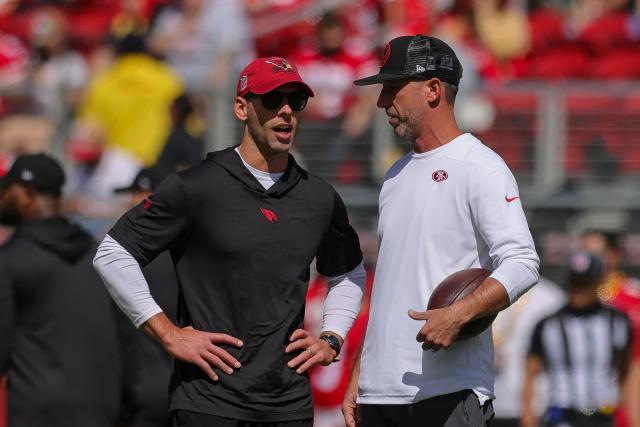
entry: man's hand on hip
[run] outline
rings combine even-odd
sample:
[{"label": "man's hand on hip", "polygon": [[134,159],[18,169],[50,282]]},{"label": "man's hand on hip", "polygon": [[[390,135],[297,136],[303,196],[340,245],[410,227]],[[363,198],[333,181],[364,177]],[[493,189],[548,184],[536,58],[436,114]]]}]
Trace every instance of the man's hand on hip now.
[{"label": "man's hand on hip", "polygon": [[336,356],[336,352],[331,347],[328,343],[322,340],[303,329],[296,329],[290,337],[290,343],[285,349],[285,353],[291,353],[297,350],[304,350],[297,356],[288,363],[289,368],[293,369],[297,367],[296,372],[302,374],[314,365],[319,363],[325,366],[333,362]]},{"label": "man's hand on hip", "polygon": [[233,368],[238,369],[242,364],[218,345],[223,344],[239,347],[243,345],[242,341],[226,334],[206,332],[193,329],[192,327],[180,328],[174,325],[164,313],[158,313],[143,324],[144,331],[155,339],[176,359],[197,365],[204,371],[211,380],[218,381],[218,376],[212,368],[217,368],[228,374],[233,374]]},{"label": "man's hand on hip", "polygon": [[416,336],[416,340],[423,343],[422,346],[423,350],[430,350],[435,352],[442,348],[446,349],[451,346],[467,321],[466,317],[455,304],[449,307],[430,310],[422,312],[409,310],[408,315],[415,320],[424,320],[425,323]]},{"label": "man's hand on hip", "polygon": [[217,381],[218,377],[213,368],[217,368],[229,375],[233,373],[233,368],[237,369],[241,367],[241,363],[225,350],[217,345],[224,344],[239,347],[243,345],[242,341],[226,334],[206,332],[193,329],[191,326],[184,328],[177,328],[171,333],[163,339],[163,344],[166,350],[176,359],[194,364],[200,367],[213,381]]}]

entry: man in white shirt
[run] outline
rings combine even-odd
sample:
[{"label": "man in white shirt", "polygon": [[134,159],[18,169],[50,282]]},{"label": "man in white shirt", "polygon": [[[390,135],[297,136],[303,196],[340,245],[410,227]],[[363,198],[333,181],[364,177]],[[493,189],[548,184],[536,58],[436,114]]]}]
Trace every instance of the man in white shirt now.
[{"label": "man in white shirt", "polygon": [[[356,363],[343,408],[347,426],[356,426],[358,413],[361,426],[449,426],[487,425],[493,416],[494,355],[490,329],[465,341],[455,341],[461,329],[469,321],[496,313],[510,305],[538,281],[539,260],[523,211],[515,179],[502,159],[470,134],[462,133],[452,112],[463,68],[453,50],[439,39],[419,35],[394,38],[386,47],[379,74],[354,82],[359,85],[383,84],[377,106],[385,109],[396,135],[412,139],[413,150],[393,165],[387,173],[380,195],[379,239],[380,248],[368,327],[361,357]],[[476,267],[487,268],[493,272],[476,291],[449,307],[423,312],[432,291],[445,277],[460,270]]]}]

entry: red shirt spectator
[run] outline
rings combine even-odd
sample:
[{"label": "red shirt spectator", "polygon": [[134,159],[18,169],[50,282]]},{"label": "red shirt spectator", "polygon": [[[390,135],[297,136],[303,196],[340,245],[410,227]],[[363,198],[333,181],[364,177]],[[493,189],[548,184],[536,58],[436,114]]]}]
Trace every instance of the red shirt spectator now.
[{"label": "red shirt spectator", "polygon": [[278,56],[289,58],[296,52],[300,41],[313,36],[314,28],[309,19],[309,9],[314,3],[310,0],[244,0],[254,34],[257,53],[259,57]]},{"label": "red shirt spectator", "polygon": [[[320,410],[334,409],[340,408],[349,382],[352,366],[364,339],[369,313],[369,299],[373,283],[373,273],[368,271],[366,284],[366,288],[361,310],[352,327],[342,347],[339,360],[327,367],[315,366],[310,371],[310,379],[313,398],[316,408]],[[319,276],[310,283],[306,303],[305,328],[319,332],[322,321],[322,311],[327,292],[327,283],[323,277]]]},{"label": "red shirt spectator", "polygon": [[633,278],[625,278],[620,293],[611,301],[611,305],[623,312],[629,317],[633,331],[633,357],[636,359],[640,359],[640,280]]},{"label": "red shirt spectator", "polygon": [[[627,315],[631,324],[633,337],[632,342],[632,358],[637,364],[640,359],[640,280],[633,278],[625,278],[622,289],[618,295],[611,301],[611,305],[618,309]],[[615,416],[615,423],[616,427],[627,427],[631,425],[628,414],[628,409],[624,407],[619,407]],[[629,381],[634,381],[632,377]]]},{"label": "red shirt spectator", "polygon": [[349,50],[364,52],[373,50],[379,34],[383,19],[383,0],[354,0],[336,10],[337,15],[341,18],[344,25],[345,33],[345,47]]},{"label": "red shirt spectator", "polygon": [[353,81],[362,76],[377,70],[378,60],[371,54],[357,55],[342,48],[332,52],[324,52],[319,49],[306,49],[291,59],[297,65],[300,73],[303,77],[314,89],[316,96],[309,104],[308,117],[317,120],[328,119],[343,116],[355,102],[357,97],[357,87],[353,85]]},{"label": "red shirt spectator", "polygon": [[405,35],[418,34],[431,34],[431,16],[433,5],[433,1],[421,0],[383,0],[385,13],[384,19],[385,23],[389,28],[390,34],[389,38]]}]

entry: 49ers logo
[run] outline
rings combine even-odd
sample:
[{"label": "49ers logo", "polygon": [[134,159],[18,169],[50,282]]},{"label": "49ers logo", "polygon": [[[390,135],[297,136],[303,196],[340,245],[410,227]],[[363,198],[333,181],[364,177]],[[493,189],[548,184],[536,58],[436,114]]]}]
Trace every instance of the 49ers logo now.
[{"label": "49ers logo", "polygon": [[259,208],[261,212],[268,221],[274,224],[278,221],[278,218],[275,212],[272,211],[262,207]]},{"label": "49ers logo", "polygon": [[432,173],[432,179],[436,182],[440,182],[446,180],[448,177],[448,173],[444,170],[438,170]]},{"label": "49ers logo", "polygon": [[282,58],[272,58],[264,62],[273,65],[272,70],[274,73],[278,72],[293,73],[293,67],[286,59]]}]

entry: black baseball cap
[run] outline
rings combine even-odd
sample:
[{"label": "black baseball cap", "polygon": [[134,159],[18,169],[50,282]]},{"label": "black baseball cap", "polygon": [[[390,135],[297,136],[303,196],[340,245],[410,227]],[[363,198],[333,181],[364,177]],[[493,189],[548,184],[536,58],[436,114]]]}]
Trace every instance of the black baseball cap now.
[{"label": "black baseball cap", "polygon": [[150,167],[141,169],[135,177],[132,183],[127,187],[115,189],[113,193],[123,193],[139,191],[154,191],[157,186],[171,171],[171,167],[159,163]]},{"label": "black baseball cap", "polygon": [[570,287],[579,287],[592,285],[601,282],[604,278],[605,271],[604,268],[604,263],[600,257],[592,253],[584,251],[581,251],[570,254],[567,265],[567,282]]},{"label": "black baseball cap", "polygon": [[17,183],[25,184],[30,186],[40,193],[57,195],[61,195],[65,180],[65,173],[60,163],[48,154],[42,153],[38,154],[32,154],[22,155],[16,158],[10,169],[4,177],[0,178],[0,187],[5,188],[12,184]]},{"label": "black baseball cap", "polygon": [[360,86],[382,83],[386,81],[408,78],[423,80],[435,77],[444,82],[454,85],[458,85],[463,73],[461,64],[452,48],[443,41],[437,38],[419,34],[414,36],[403,36],[395,38],[388,43],[385,47],[379,73],[375,75],[357,80],[353,83]]}]

